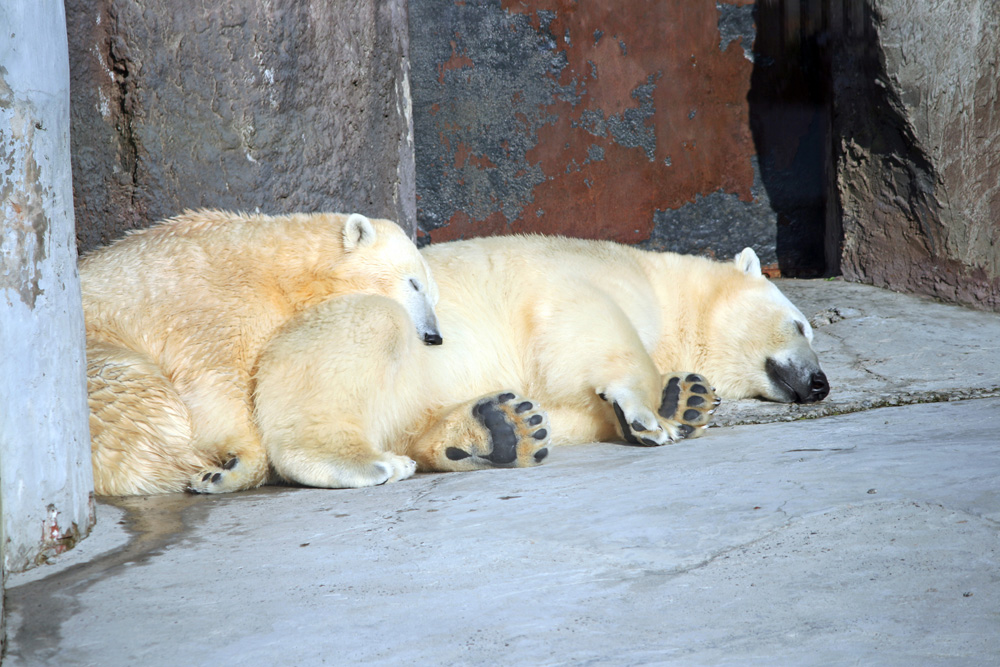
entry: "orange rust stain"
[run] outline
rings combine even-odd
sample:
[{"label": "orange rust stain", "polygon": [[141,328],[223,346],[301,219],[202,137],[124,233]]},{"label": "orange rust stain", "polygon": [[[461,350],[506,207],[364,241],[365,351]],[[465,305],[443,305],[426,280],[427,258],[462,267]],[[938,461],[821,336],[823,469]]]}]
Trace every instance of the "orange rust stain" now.
[{"label": "orange rust stain", "polygon": [[[442,84],[444,83],[445,72],[458,69],[474,67],[474,62],[464,53],[458,53],[457,40],[451,40],[452,54],[448,61],[438,65],[438,82]],[[459,38],[458,34],[455,39]]]},{"label": "orange rust stain", "polygon": [[[526,156],[528,164],[538,164],[548,179],[534,188],[534,200],[509,227],[516,231],[542,231],[636,242],[649,237],[655,210],[675,209],[701,196],[720,190],[751,202],[753,142],[749,127],[748,94],[752,64],[744,58],[742,46],[734,41],[724,52],[719,50],[718,13],[714,3],[693,3],[688,0],[662,0],[635,6],[605,3],[577,3],[566,0],[534,0],[529,3],[504,0],[503,7],[510,13],[531,13],[537,30],[539,10],[556,13],[549,28],[568,61],[557,82],[562,86],[572,86],[579,100],[555,100],[545,110],[558,120],[538,130],[538,142]],[[607,119],[641,107],[632,92],[650,82],[656,85],[652,94],[653,115],[644,122],[655,134],[655,152],[651,159],[642,147],[624,147],[606,130],[601,137],[589,132],[584,112]],[[603,151],[603,159],[588,162],[588,151],[592,146]],[[476,234],[490,233],[483,224],[476,226]],[[561,38],[568,33],[570,45]]]},{"label": "orange rust stain", "polygon": [[482,169],[496,168],[497,165],[490,160],[487,156],[472,153],[469,147],[464,142],[460,142],[456,145],[454,165],[456,169],[461,169],[467,165]]},{"label": "orange rust stain", "polygon": [[427,235],[433,243],[438,243],[475,237],[508,235],[514,233],[508,224],[506,217],[499,211],[493,213],[483,220],[474,220],[464,212],[459,211],[452,216],[445,226],[430,231]]}]

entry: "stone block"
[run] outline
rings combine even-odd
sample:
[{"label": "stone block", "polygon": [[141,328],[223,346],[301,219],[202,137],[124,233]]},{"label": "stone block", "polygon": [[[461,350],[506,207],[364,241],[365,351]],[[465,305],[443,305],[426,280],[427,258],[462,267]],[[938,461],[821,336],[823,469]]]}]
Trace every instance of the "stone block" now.
[{"label": "stone block", "polygon": [[248,0],[203,4],[142,3],[137,0],[70,0],[66,3],[72,71],[72,122],[74,197],[80,249],[88,249],[118,237],[123,231],[190,208],[209,207],[277,213],[305,210],[355,211],[396,220],[413,229],[415,209],[405,0],[347,0],[340,2],[277,0],[265,4]]},{"label": "stone block", "polygon": [[997,70],[1000,59],[1000,6],[992,0],[947,0],[931,3],[915,0],[869,0],[857,17],[863,21],[863,38],[846,40],[833,61],[833,124],[836,137],[836,186],[840,209],[833,217],[842,219],[841,269],[845,278],[904,291],[916,292],[985,309],[1000,310],[1000,101]]}]

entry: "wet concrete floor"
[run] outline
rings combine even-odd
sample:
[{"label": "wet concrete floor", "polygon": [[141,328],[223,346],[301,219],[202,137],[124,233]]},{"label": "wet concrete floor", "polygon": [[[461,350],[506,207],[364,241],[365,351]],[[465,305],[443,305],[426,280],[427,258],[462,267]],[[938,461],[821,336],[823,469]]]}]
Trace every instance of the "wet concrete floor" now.
[{"label": "wet concrete floor", "polygon": [[338,491],[273,487],[222,497],[175,495],[101,502],[94,534],[54,564],[8,578],[8,665],[476,664],[796,664],[1000,664],[1000,317],[843,282],[786,282],[783,287],[817,326],[816,343],[834,391],[820,406],[779,406],[750,401],[725,404],[720,426],[701,439],[655,450],[602,443],[559,449],[539,468],[422,476],[384,487]]}]

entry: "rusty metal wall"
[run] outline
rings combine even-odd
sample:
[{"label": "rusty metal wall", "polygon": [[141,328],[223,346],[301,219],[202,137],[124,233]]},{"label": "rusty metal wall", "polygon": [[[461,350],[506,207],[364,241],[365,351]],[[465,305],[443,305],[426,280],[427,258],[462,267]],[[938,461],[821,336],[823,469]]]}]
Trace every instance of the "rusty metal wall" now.
[{"label": "rusty metal wall", "polygon": [[[759,72],[773,63],[754,63],[755,7],[752,1],[637,0],[623,3],[582,3],[554,0],[458,0],[454,2],[410,0],[410,30],[417,174],[418,238],[425,242],[495,234],[538,232],[611,239],[663,249],[727,256],[750,244],[775,274],[779,271],[779,225],[793,227],[808,217],[807,234],[820,240],[802,257],[791,255],[788,263],[822,271],[823,199],[822,135],[808,135],[816,121],[811,117],[791,148],[791,159],[779,164],[751,129],[752,104],[770,99],[750,92]],[[800,173],[799,150],[810,164],[812,182],[777,188],[777,171]],[[783,219],[775,209],[771,188],[789,212]]]}]

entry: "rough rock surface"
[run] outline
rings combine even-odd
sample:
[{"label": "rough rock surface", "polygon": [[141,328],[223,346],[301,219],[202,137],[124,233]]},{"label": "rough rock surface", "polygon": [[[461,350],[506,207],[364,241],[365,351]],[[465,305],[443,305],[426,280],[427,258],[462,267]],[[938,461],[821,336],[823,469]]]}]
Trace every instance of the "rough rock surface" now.
[{"label": "rough rock surface", "polygon": [[67,1],[67,14],[73,95],[72,120],[74,196],[79,244],[82,251],[113,239],[126,229],[145,226],[159,218],[201,206],[280,213],[295,210],[348,210],[395,219],[413,229],[415,214],[405,0],[350,0],[339,2],[277,0],[263,4],[246,0],[195,5],[149,4],[131,0]]},{"label": "rough rock surface", "polygon": [[834,61],[834,131],[840,138],[837,153],[837,185],[843,222],[841,269],[845,278],[934,296],[985,309],[1000,310],[1000,102],[997,68],[1000,57],[1000,5],[990,0],[948,0],[931,4],[919,0],[873,0],[865,18],[868,39],[849,40]]}]

